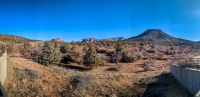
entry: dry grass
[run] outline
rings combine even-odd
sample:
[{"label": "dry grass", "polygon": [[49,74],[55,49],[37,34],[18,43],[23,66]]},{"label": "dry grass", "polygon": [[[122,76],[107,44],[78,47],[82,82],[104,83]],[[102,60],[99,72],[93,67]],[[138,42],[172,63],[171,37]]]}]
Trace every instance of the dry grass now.
[{"label": "dry grass", "polygon": [[[163,72],[168,72],[169,68],[167,64],[169,61],[156,61],[154,67],[156,71],[148,71],[144,72],[144,64],[143,66],[144,61],[140,61],[133,63],[119,63],[122,65],[123,69],[119,71],[108,71],[107,69],[111,67],[115,66],[115,64],[105,64],[105,66],[101,66],[93,70],[87,71],[89,70],[81,70],[61,67],[56,66],[48,67],[43,66],[31,60],[23,58],[18,55],[8,57],[8,76],[4,85],[7,93],[8,93],[9,97],[25,97],[30,96],[28,97],[36,96],[43,97],[47,96],[47,97],[51,96],[56,97],[114,97],[129,96],[133,96],[137,93],[131,94],[134,88],[136,92],[138,90],[134,87],[136,87],[143,83],[143,81],[140,81],[148,77],[154,77],[159,75]],[[73,63],[72,66],[79,67],[81,66]],[[141,95],[143,91],[138,91],[138,95]],[[141,87],[144,88],[146,87]]]}]

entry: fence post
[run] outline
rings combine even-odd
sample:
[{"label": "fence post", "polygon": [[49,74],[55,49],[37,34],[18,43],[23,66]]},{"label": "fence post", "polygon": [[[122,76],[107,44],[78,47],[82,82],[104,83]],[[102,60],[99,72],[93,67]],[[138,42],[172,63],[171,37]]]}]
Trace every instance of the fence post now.
[{"label": "fence post", "polygon": [[186,60],[186,68],[187,66],[190,67],[188,63],[187,65],[187,57]]},{"label": "fence post", "polygon": [[197,69],[198,71],[199,63],[199,58],[197,58]]}]

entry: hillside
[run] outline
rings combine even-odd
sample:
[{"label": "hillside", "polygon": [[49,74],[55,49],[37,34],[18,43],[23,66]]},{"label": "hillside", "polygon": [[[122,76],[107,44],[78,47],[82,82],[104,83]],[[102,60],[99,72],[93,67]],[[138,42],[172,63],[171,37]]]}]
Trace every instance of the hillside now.
[{"label": "hillside", "polygon": [[30,42],[35,41],[37,40],[33,40],[22,37],[13,35],[5,34],[0,34],[0,41],[4,42],[5,43],[17,43]]}]

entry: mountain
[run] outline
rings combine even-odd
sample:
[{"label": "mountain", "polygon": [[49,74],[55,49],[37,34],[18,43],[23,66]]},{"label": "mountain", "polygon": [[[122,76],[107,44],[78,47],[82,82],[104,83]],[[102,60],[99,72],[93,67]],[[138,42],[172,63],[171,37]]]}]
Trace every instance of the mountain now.
[{"label": "mountain", "polygon": [[117,38],[112,38],[102,39],[99,41],[118,41],[125,40],[125,38],[123,37],[115,37]]},{"label": "mountain", "polygon": [[55,38],[55,39],[50,40],[53,42],[65,42],[63,40],[59,38]]},{"label": "mountain", "polygon": [[194,42],[192,41],[179,38],[174,38],[176,37],[171,36],[159,29],[149,29],[147,30],[143,33],[135,37],[128,38],[127,40],[142,41],[153,41],[164,42],[168,41],[179,42]]},{"label": "mountain", "polygon": [[81,40],[83,41],[81,42],[91,43],[89,42],[94,42],[99,41],[97,39],[93,38],[85,38]]},{"label": "mountain", "polygon": [[162,40],[167,41],[171,40],[175,40],[177,39],[167,34],[161,30],[159,29],[149,29],[147,30],[143,33],[135,37],[129,38],[129,40],[153,40],[151,39],[156,40]]},{"label": "mountain", "polygon": [[115,38],[110,38],[102,39],[88,38],[82,39],[82,42],[87,42],[87,43],[99,41],[118,41],[125,40],[125,38],[123,37],[117,37]]}]

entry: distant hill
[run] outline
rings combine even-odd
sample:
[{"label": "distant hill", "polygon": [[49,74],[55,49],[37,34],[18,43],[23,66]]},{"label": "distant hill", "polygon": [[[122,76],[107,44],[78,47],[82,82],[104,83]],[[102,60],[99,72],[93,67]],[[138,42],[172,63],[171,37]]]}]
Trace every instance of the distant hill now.
[{"label": "distant hill", "polygon": [[194,42],[192,41],[179,38],[174,38],[176,37],[171,36],[159,29],[149,29],[147,30],[143,33],[135,37],[128,38],[127,40],[142,41],[149,41],[164,42],[168,42],[166,41],[170,42],[168,41],[179,42]]},{"label": "distant hill", "polygon": [[55,39],[50,40],[53,42],[65,42],[63,40],[59,38],[55,38]]},{"label": "distant hill", "polygon": [[36,41],[37,40],[33,40],[22,37],[13,35],[5,34],[0,34],[0,41],[6,43],[17,43],[30,42]]},{"label": "distant hill", "polygon": [[110,38],[102,39],[88,38],[82,39],[82,42],[87,42],[87,43],[99,41],[118,41],[125,40],[125,38],[123,37],[117,37],[115,38]]},{"label": "distant hill", "polygon": [[130,39],[136,39],[134,40],[141,39],[139,40],[144,39],[144,40],[153,39],[166,40],[170,40],[177,39],[167,34],[161,30],[159,29],[150,29],[148,30],[147,30],[143,33],[135,37],[129,38]]}]

